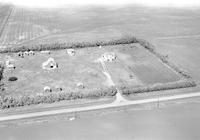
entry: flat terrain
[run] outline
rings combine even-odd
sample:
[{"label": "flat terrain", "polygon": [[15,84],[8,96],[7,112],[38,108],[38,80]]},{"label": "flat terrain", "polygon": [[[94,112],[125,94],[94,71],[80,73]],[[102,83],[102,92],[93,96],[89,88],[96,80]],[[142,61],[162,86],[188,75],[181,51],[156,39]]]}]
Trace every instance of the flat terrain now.
[{"label": "flat terrain", "polygon": [[[88,51],[83,49],[76,52],[76,56],[69,56],[66,51],[59,51],[51,52],[51,55],[39,53],[39,52],[34,56],[25,56],[25,58],[18,58],[16,53],[11,55],[15,55],[11,58],[15,60],[16,70],[6,70],[4,75],[6,75],[4,79],[6,84],[6,93],[11,93],[15,92],[15,94],[30,94],[30,93],[34,94],[42,92],[44,87],[47,86],[51,87],[55,91],[56,86],[60,86],[63,90],[68,91],[75,90],[79,90],[76,85],[79,83],[84,83],[85,90],[90,89],[94,89],[106,86],[106,78],[101,71],[101,65],[93,60],[98,59],[98,54],[89,55],[92,51]],[[48,60],[52,56],[58,64],[58,68],[53,70],[46,70],[42,69],[42,63]],[[7,82],[8,76],[17,76],[19,79],[15,82]],[[6,59],[7,56],[3,58]]]},{"label": "flat terrain", "polygon": [[[0,46],[15,47],[22,45],[28,45],[40,43],[86,41],[105,40],[115,39],[125,35],[133,35],[147,40],[155,45],[158,52],[168,56],[170,61],[189,72],[196,81],[200,81],[199,45],[200,39],[200,9],[153,8],[136,6],[112,7],[89,6],[87,7],[79,7],[56,9],[50,11],[47,9],[28,9],[16,6],[11,15],[0,39]],[[141,47],[133,45],[134,47],[128,46],[108,47],[100,49],[96,48],[81,49],[77,51],[77,55],[73,57],[69,57],[64,50],[54,52],[50,55],[46,55],[38,53],[34,56],[28,56],[24,58],[17,57],[16,54],[0,54],[0,60],[5,60],[9,56],[15,60],[17,69],[13,71],[6,71],[4,80],[6,89],[2,94],[10,94],[14,95],[25,94],[35,94],[38,92],[42,92],[45,85],[62,85],[67,91],[71,88],[75,91],[77,82],[82,81],[86,84],[86,90],[108,86],[106,77],[102,72],[102,68],[100,64],[94,62],[104,51],[114,51],[117,55],[117,60],[112,63],[106,63],[113,80],[117,86],[126,85],[128,84],[138,86],[150,85],[154,83],[165,83],[174,81],[178,81],[180,77]],[[131,106],[126,111],[114,113],[110,110],[104,110],[93,114],[98,114],[94,117],[89,112],[85,112],[85,118],[77,116],[76,120],[68,122],[69,118],[65,115],[48,117],[52,122],[41,123],[43,118],[37,118],[38,123],[34,122],[31,124],[16,126],[8,123],[7,127],[0,128],[0,135],[1,139],[43,139],[111,139],[173,139],[177,140],[200,139],[199,130],[200,107],[199,102],[199,98],[193,98],[186,101],[175,101],[161,104],[157,104],[146,105],[146,110],[141,110],[141,106]],[[43,71],[41,65],[45,61],[50,57],[54,57],[59,64],[59,68],[50,73]],[[15,82],[7,82],[8,76],[17,76],[19,79]],[[21,120],[27,123],[32,123],[28,120]],[[134,95],[131,99],[135,99]]]},{"label": "flat terrain", "polygon": [[[158,58],[154,56],[141,46],[138,43],[136,46],[130,45],[120,45],[115,52],[118,58],[114,63],[107,63],[108,69],[110,72],[112,78],[117,85],[128,85],[137,86],[141,84],[142,85],[150,85],[158,83],[165,83],[177,81],[181,79],[173,70],[165,66]],[[134,83],[134,79],[137,79],[136,83]],[[129,79],[129,81],[128,81],[124,79]]]},{"label": "flat terrain", "polygon": [[[12,7],[8,5],[0,5],[0,38],[3,33],[9,18],[10,14],[12,10]],[[2,44],[1,42],[0,45]]]},{"label": "flat terrain", "polygon": [[200,59],[199,55],[200,51],[199,45],[200,47],[200,38],[198,37],[184,38],[178,38],[164,39],[160,39],[155,41],[158,47],[157,46],[157,50],[161,53],[169,56],[170,60],[171,61],[175,63],[178,66],[188,71],[195,80],[197,80],[198,85],[199,84],[200,74],[199,76],[200,63]]},{"label": "flat terrain", "polygon": [[[199,115],[200,105],[199,98],[191,99],[177,100],[165,103],[160,104],[159,109],[157,104],[148,104],[140,106],[130,106],[126,108],[113,110],[109,110],[89,112],[81,114],[77,114],[75,120],[69,122],[70,115],[66,115],[54,116],[46,118],[39,118],[32,122],[27,120],[21,121],[22,123],[17,125],[13,123],[9,123],[6,125],[1,125],[0,130],[0,134],[1,138],[7,140],[11,139],[22,140],[32,140],[61,139],[59,140],[69,139],[73,140],[80,139],[88,140],[89,139],[100,139],[98,140],[107,139],[119,140],[124,139],[128,140],[139,139],[147,139],[154,140],[160,139],[169,140],[167,139],[177,140],[200,139],[199,131],[200,127],[199,121],[200,113]],[[51,122],[46,121],[51,119]],[[72,117],[74,114],[71,114]]]},{"label": "flat terrain", "polygon": [[[200,73],[199,56],[200,51],[199,47],[200,31],[200,9],[156,8],[136,6],[112,7],[89,6],[85,7],[76,7],[56,9],[50,11],[47,9],[28,9],[21,7],[16,7],[11,16],[2,37],[1,35],[0,40],[7,38],[7,44],[12,43],[28,45],[29,44],[57,42],[55,41],[66,42],[99,40],[114,39],[126,35],[134,35],[147,40],[155,45],[158,51],[163,54],[168,55],[172,62],[191,73],[194,79],[198,81],[200,80],[199,73]],[[12,45],[10,46],[17,47],[16,45]]]},{"label": "flat terrain", "polygon": [[[9,46],[19,44],[23,42],[28,40],[32,40],[38,37],[43,36],[49,33],[48,29],[45,28],[47,27],[44,27],[41,25],[37,23],[40,22],[40,17],[37,12],[26,12],[26,10],[21,8],[17,8],[15,7],[12,12],[7,22],[7,24],[0,39],[1,45],[2,46]],[[48,20],[45,21],[49,22]],[[48,18],[47,16],[46,18]]]},{"label": "flat terrain", "polygon": [[[76,49],[76,53],[75,56],[69,56],[66,50],[52,51],[50,55],[48,54],[43,54],[40,52],[36,52],[36,55],[32,56],[25,56],[25,58],[18,57],[17,54],[2,54],[0,57],[4,62],[7,60],[12,60],[17,69],[11,70],[6,67],[4,74],[4,78],[2,82],[5,84],[5,90],[2,94],[9,94],[13,95],[24,94],[35,94],[43,92],[44,86],[51,86],[54,92],[56,86],[62,87],[64,91],[72,91],[89,90],[110,87],[107,77],[103,74],[103,69],[100,62],[96,61],[106,52],[114,52],[118,58],[112,62],[105,62],[112,79],[117,87],[119,86],[127,85],[135,87],[142,86],[150,85],[159,83],[163,84],[176,81],[181,80],[181,77],[171,69],[163,64],[158,58],[154,56],[144,48],[138,44],[130,44],[128,45],[123,45],[107,46],[100,48],[96,47],[94,48],[90,48]],[[42,69],[42,63],[46,61],[50,57],[54,58],[58,64],[58,68],[53,70],[46,70]],[[15,76],[19,79],[13,82],[8,81],[8,77]],[[85,87],[84,89],[77,88],[77,83],[83,83]]]}]

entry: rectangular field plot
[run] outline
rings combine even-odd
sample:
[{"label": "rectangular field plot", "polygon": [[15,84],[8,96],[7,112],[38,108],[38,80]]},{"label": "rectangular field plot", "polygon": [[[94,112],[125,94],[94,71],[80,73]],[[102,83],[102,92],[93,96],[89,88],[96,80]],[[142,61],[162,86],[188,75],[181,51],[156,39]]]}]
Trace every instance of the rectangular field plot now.
[{"label": "rectangular field plot", "polygon": [[112,47],[111,50],[115,52],[117,56],[117,60],[115,62],[111,63],[107,63],[108,68],[116,84],[120,86],[121,84],[128,85],[136,86],[143,85],[152,85],[152,84],[174,82],[180,80],[181,77],[177,74],[170,68],[163,64],[160,60],[138,44],[133,44],[129,45],[120,45],[117,47]]},{"label": "rectangular field plot", "polygon": [[6,25],[0,38],[0,46],[15,48],[19,46],[24,46],[50,43],[61,42],[75,42],[79,41],[80,42],[84,41],[88,42],[93,41],[109,40],[122,37],[122,32],[117,29],[113,28],[113,24],[122,24],[120,23],[116,23],[115,19],[114,21],[110,20],[110,15],[108,17],[104,15],[108,12],[102,14],[103,10],[99,11],[93,11],[93,9],[77,8],[59,8],[48,10],[50,9],[43,9],[37,8],[39,9],[20,7],[14,7],[8,20]]},{"label": "rectangular field plot", "polygon": [[33,40],[39,37],[44,36],[50,33],[50,30],[47,25],[45,26],[41,24],[40,25],[41,18],[46,20],[46,22],[49,22],[48,17],[47,15],[40,15],[40,13],[30,10],[21,8],[16,8],[15,6],[12,11],[9,17],[9,18],[0,38],[0,45],[9,47],[10,46],[15,46],[18,44],[32,40]]},{"label": "rectangular field plot", "polygon": [[3,47],[1,40],[2,42],[1,37],[2,36],[5,26],[6,28],[6,24],[12,11],[12,7],[7,5],[0,5],[0,49],[4,47],[4,45]]}]

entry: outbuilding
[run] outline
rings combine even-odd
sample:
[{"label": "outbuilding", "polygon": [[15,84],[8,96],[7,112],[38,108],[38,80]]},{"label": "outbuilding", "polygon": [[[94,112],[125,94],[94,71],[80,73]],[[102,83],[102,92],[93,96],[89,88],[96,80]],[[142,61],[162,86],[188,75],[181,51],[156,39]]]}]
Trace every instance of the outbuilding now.
[{"label": "outbuilding", "polygon": [[84,84],[82,82],[78,82],[76,85],[77,87],[81,89],[85,88]]},{"label": "outbuilding", "polygon": [[16,68],[13,63],[12,64],[10,60],[7,60],[6,63],[6,67],[10,69],[15,69]]},{"label": "outbuilding", "polygon": [[42,67],[44,69],[45,69],[49,70],[58,68],[58,64],[55,62],[54,58],[49,58],[47,61],[43,62]]},{"label": "outbuilding", "polygon": [[24,53],[20,51],[20,52],[17,53],[18,56],[23,58],[24,57]]},{"label": "outbuilding", "polygon": [[24,55],[29,55],[29,53],[30,52],[26,51],[25,50]]},{"label": "outbuilding", "polygon": [[75,55],[75,50],[73,49],[67,49],[67,51],[68,55],[73,56]]},{"label": "outbuilding", "polygon": [[52,92],[52,90],[49,86],[45,86],[44,88],[44,92]]},{"label": "outbuilding", "polygon": [[57,91],[62,91],[63,89],[61,86],[57,85],[55,87],[56,92]]}]

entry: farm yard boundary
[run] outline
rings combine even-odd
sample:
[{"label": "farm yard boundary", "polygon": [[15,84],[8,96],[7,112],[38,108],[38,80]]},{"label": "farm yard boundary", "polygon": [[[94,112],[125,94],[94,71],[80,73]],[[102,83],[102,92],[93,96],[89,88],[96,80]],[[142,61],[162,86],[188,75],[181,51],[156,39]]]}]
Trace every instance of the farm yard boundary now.
[{"label": "farm yard boundary", "polygon": [[4,68],[3,64],[0,64],[0,82],[3,77],[3,74]]},{"label": "farm yard boundary", "polygon": [[120,90],[121,90],[123,95],[137,94],[147,92],[160,91],[165,90],[169,90],[182,88],[195,87],[196,85],[196,83],[194,81],[190,80],[191,81],[187,80],[179,80],[181,81],[172,82],[164,84],[156,84],[148,86],[137,87],[137,88],[129,86],[121,87],[120,86]]},{"label": "farm yard boundary", "polygon": [[88,42],[81,42],[63,43],[59,43],[59,42],[48,44],[42,44],[26,46],[12,47],[5,48],[1,50],[0,49],[0,53],[14,53],[22,51],[22,52],[27,51],[31,51],[29,50],[35,51],[52,50],[68,49],[71,48],[78,48],[95,47],[111,45],[129,44],[134,43],[138,43],[137,39],[134,37],[133,37],[126,36],[115,40],[104,41],[100,41],[92,42],[94,41]]},{"label": "farm yard boundary", "polygon": [[3,83],[1,81],[3,78],[4,68],[3,64],[0,64],[0,93],[3,89]]},{"label": "farm yard boundary", "polygon": [[[88,42],[78,43],[67,44],[63,43],[59,43],[34,46],[30,47],[26,46],[27,47],[23,46],[20,48],[13,48],[10,50],[4,51],[1,53],[9,53],[23,51],[27,51],[34,50],[32,51],[50,50],[54,50],[70,48],[77,48],[94,47],[110,45],[129,44],[134,43],[138,43],[152,54],[154,55],[166,65],[171,68],[175,72],[181,75],[182,79],[178,81],[168,83],[156,84],[151,85],[147,86],[136,87],[126,86],[120,87],[120,89],[123,95],[135,94],[140,93],[148,92],[165,90],[181,88],[195,87],[196,85],[195,81],[193,81],[191,76],[187,73],[181,69],[180,69],[170,62],[168,61],[167,57],[162,55],[157,52],[156,51],[154,46],[148,42],[144,40],[128,36],[130,37],[125,37],[115,40],[99,42],[87,43]],[[32,104],[51,103],[56,102],[64,100],[71,100],[87,98],[92,98],[96,99],[102,97],[114,97],[117,91],[115,86],[110,88],[97,90],[86,93],[76,92],[71,91],[67,92],[62,92],[54,94],[53,93],[49,94],[39,95],[25,95],[17,97],[16,97],[9,95],[5,95],[0,97],[0,108],[4,109],[5,108],[9,108],[14,107],[32,105]]]},{"label": "farm yard boundary", "polygon": [[66,100],[85,99],[97,99],[101,97],[114,97],[117,92],[116,88],[112,87],[108,88],[101,89],[95,90],[94,90],[87,92],[73,92],[75,91],[63,92],[53,93],[38,95],[33,95],[29,96],[27,95],[19,96],[15,97],[10,95],[2,96],[0,96],[0,108],[2,109],[16,107],[33,105],[33,104],[52,103],[61,101]]}]

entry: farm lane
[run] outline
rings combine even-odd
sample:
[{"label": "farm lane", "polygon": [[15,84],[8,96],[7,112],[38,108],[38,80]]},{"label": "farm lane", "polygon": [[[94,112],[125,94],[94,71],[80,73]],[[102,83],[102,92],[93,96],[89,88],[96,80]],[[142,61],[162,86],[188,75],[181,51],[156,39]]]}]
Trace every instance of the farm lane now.
[{"label": "farm lane", "polygon": [[138,100],[129,101],[119,102],[115,102],[115,101],[111,103],[99,105],[90,106],[74,108],[70,108],[53,110],[46,111],[40,112],[27,113],[21,114],[11,115],[0,117],[0,122],[6,121],[10,121],[15,120],[32,118],[37,117],[41,117],[45,116],[62,114],[67,113],[79,112],[97,110],[109,108],[113,108],[125,106],[142,104],[158,102],[174,100],[187,98],[198,97],[200,96],[200,92],[191,92],[193,93],[189,93],[177,95],[159,97],[154,98],[150,98]]},{"label": "farm lane", "polygon": [[101,59],[100,58],[100,62],[101,64],[103,69],[103,73],[106,75],[107,79],[108,82],[110,86],[114,86],[117,90],[115,103],[120,102],[128,101],[122,96],[122,95],[120,91],[116,86],[113,81],[111,76],[109,72],[105,62]]},{"label": "farm lane", "polygon": [[103,72],[102,70],[103,74],[107,77],[108,84],[111,86],[115,86],[115,85],[112,79],[110,74],[109,74],[108,70],[104,61],[100,59],[100,62],[102,66],[103,70]]}]

